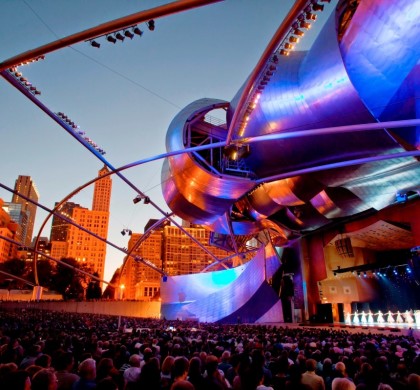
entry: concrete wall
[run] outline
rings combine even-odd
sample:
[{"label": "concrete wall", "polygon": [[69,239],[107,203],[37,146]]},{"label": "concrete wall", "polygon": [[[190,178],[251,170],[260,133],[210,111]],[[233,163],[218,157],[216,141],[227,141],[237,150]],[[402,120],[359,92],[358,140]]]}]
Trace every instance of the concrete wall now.
[{"label": "concrete wall", "polygon": [[66,302],[62,301],[58,302],[37,302],[33,301],[29,302],[3,302],[0,303],[0,308],[8,309],[21,308],[35,308],[45,310],[60,311],[78,313],[85,313],[109,315],[143,318],[160,318],[160,314],[161,302],[120,301],[109,301],[87,302]]}]

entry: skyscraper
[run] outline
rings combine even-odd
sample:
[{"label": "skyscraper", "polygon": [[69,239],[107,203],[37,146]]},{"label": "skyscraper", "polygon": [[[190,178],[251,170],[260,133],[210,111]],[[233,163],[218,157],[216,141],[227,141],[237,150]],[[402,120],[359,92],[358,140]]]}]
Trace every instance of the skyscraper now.
[{"label": "skyscraper", "polygon": [[[109,212],[112,186],[111,176],[106,176],[100,180],[96,181],[94,186],[94,190],[92,206],[92,211],[100,211]],[[101,177],[109,173],[109,169],[105,166],[98,172],[98,176]]]},{"label": "skyscraper", "polygon": [[[145,238],[143,234],[133,233],[130,238],[128,245],[129,252],[139,239],[144,240],[141,244],[132,254],[144,259],[171,276],[176,275],[196,273],[200,272],[208,265],[214,262],[213,258],[201,248],[179,228],[164,222],[160,227],[153,229]],[[161,274],[146,265],[131,258],[127,258],[120,280],[120,286],[124,284],[124,298],[145,300],[153,298],[159,292]],[[210,232],[200,225],[183,224],[188,233],[204,246],[220,260],[231,253],[209,244]],[[144,229],[146,230],[157,220],[150,220]]]},{"label": "skyscraper", "polygon": [[[67,235],[70,224],[64,220],[54,215],[52,221],[51,230],[50,241],[56,241],[65,242],[67,239]],[[60,214],[68,218],[72,218],[73,213],[73,209],[77,207],[81,207],[80,205],[72,202],[66,202],[61,206],[59,210]],[[58,202],[54,205],[57,206]]]},{"label": "skyscraper", "polygon": [[[25,246],[30,246],[32,239],[33,232],[37,206],[23,198],[20,195],[14,194],[12,198],[12,203],[18,204],[22,204],[21,213],[27,213],[27,220],[17,221],[16,222],[20,223],[22,227],[22,232],[24,232],[22,239],[22,244]],[[30,176],[19,175],[19,176],[15,183],[15,191],[17,191],[22,195],[38,203],[39,198],[39,194],[34,182]]]},{"label": "skyscraper", "polygon": [[[12,220],[10,216],[7,211],[3,208],[4,202],[0,197],[0,235],[9,238],[13,240],[17,240],[16,235],[18,228],[18,224]],[[6,240],[0,239],[0,263],[15,257],[17,257],[17,246],[11,243]]]},{"label": "skyscraper", "polygon": [[[74,207],[72,210],[72,218],[75,223],[85,228],[100,237],[106,239],[108,234],[109,215],[109,211],[112,183],[110,176],[106,176],[95,183],[92,206],[92,210],[81,207]],[[100,278],[103,278],[105,265],[106,251],[106,243],[81,230],[75,226],[69,224],[67,235],[67,257],[73,258],[91,268],[91,272],[97,272]],[[99,177],[103,176],[110,171],[104,166],[98,173]],[[52,253],[56,253],[54,242],[53,245]],[[61,245],[59,249],[64,249]]]}]

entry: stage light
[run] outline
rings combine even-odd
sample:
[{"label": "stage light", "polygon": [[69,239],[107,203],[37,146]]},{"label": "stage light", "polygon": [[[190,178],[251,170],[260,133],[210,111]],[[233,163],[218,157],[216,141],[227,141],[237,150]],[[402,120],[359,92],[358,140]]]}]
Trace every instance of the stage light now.
[{"label": "stage light", "polygon": [[279,55],[288,56],[289,56],[290,53],[286,50],[282,49],[281,49],[279,53],[281,54]]},{"label": "stage light", "polygon": [[126,233],[124,228],[121,232],[121,235],[125,236]]},{"label": "stage light", "polygon": [[314,22],[317,18],[317,15],[314,14],[310,12],[308,12],[307,14],[306,12],[306,16],[305,14],[307,20],[314,20]]},{"label": "stage light", "polygon": [[310,29],[311,26],[310,23],[302,21],[300,24],[300,26],[301,28]]},{"label": "stage light", "polygon": [[299,29],[295,29],[293,33],[293,34],[301,37],[304,36],[304,32],[303,31]]},{"label": "stage light", "polygon": [[110,42],[114,44],[116,43],[116,39],[111,35],[108,35],[106,38],[108,42]]},{"label": "stage light", "polygon": [[272,59],[275,64],[278,64],[279,60],[278,56],[276,55],[274,55]]},{"label": "stage light", "polygon": [[359,272],[357,272],[357,276],[360,277],[361,275],[361,273]]},{"label": "stage light", "polygon": [[144,200],[144,204],[150,204],[150,198],[149,197],[145,197]]},{"label": "stage light", "polygon": [[298,43],[300,39],[294,36],[290,36],[289,41],[293,43]]},{"label": "stage light", "polygon": [[317,3],[314,3],[312,6],[313,11],[317,12],[318,11],[323,11],[324,7],[325,6]]},{"label": "stage light", "polygon": [[289,43],[285,43],[284,45],[285,49],[292,50],[294,47],[295,46]]},{"label": "stage light", "polygon": [[409,274],[413,273],[412,272],[410,268],[411,267],[406,267],[406,272]]},{"label": "stage light", "polygon": [[127,38],[133,39],[134,35],[131,31],[127,30],[126,31],[125,29],[124,34]]},{"label": "stage light", "polygon": [[125,37],[119,32],[115,34],[115,38],[116,38],[121,41],[124,41]]},{"label": "stage light", "polygon": [[132,31],[133,31],[134,34],[141,36],[143,35],[143,31],[141,31],[138,27],[134,27]]},{"label": "stage light", "polygon": [[147,23],[147,25],[150,31],[154,31],[155,27],[155,23],[154,20],[149,20]]},{"label": "stage light", "polygon": [[100,48],[100,45],[97,41],[93,40],[91,41],[90,42],[91,46],[96,48]]}]

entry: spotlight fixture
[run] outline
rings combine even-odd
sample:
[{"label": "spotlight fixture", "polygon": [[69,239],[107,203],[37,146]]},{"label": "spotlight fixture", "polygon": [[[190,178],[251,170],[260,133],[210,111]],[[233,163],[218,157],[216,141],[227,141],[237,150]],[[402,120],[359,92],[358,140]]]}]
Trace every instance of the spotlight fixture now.
[{"label": "spotlight fixture", "polygon": [[306,19],[309,20],[315,20],[317,19],[317,15],[310,12],[306,13]]},{"label": "spotlight fixture", "polygon": [[323,11],[324,7],[324,5],[316,3],[315,2],[312,6],[312,10],[316,12],[317,11]]},{"label": "spotlight fixture", "polygon": [[155,27],[155,23],[154,20],[149,20],[147,23],[148,28],[150,31],[154,31]]},{"label": "spotlight fixture", "polygon": [[310,23],[302,21],[300,24],[300,26],[301,28],[310,29],[311,26]]},{"label": "spotlight fixture", "polygon": [[100,45],[97,41],[93,40],[91,41],[90,42],[91,46],[96,48],[100,48]]},{"label": "spotlight fixture", "polygon": [[106,38],[108,42],[110,42],[114,44],[116,43],[116,37],[115,39],[112,35],[108,35]]},{"label": "spotlight fixture", "polygon": [[115,38],[116,38],[121,41],[124,41],[125,37],[120,33],[122,32],[118,32],[115,34]]},{"label": "spotlight fixture", "polygon": [[143,200],[144,200],[144,204],[149,204],[151,202],[149,197],[148,197],[144,195],[138,195],[133,199],[133,203],[136,204],[142,201]]},{"label": "spotlight fixture", "polygon": [[126,232],[124,228],[121,232],[121,235],[125,236]]},{"label": "spotlight fixture", "polygon": [[304,32],[303,31],[299,29],[295,29],[293,33],[293,34],[301,37],[304,36]]},{"label": "spotlight fixture", "polygon": [[143,31],[141,31],[139,27],[134,27],[132,31],[135,34],[141,36],[143,35]]},{"label": "spotlight fixture", "polygon": [[134,35],[131,31],[127,30],[124,31],[124,36],[128,38],[133,39]]},{"label": "spotlight fixture", "polygon": [[284,45],[285,49],[292,50],[294,47],[295,46],[289,43],[285,43]]},{"label": "spotlight fixture", "polygon": [[294,36],[290,36],[289,41],[292,43],[298,43],[300,39]]},{"label": "spotlight fixture", "polygon": [[282,49],[281,49],[279,53],[281,54],[279,55],[288,56],[289,56],[290,53],[286,50]]}]

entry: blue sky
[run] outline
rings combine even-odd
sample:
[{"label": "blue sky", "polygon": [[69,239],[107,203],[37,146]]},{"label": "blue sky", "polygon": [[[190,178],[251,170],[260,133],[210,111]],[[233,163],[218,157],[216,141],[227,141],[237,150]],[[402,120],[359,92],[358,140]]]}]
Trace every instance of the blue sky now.
[{"label": "blue sky", "polygon": [[[293,2],[289,0],[229,0],[158,19],[155,30],[151,33],[143,23],[144,36],[111,44],[100,38],[101,48],[96,50],[85,42],[48,54],[45,60],[20,68],[24,75],[42,92],[40,100],[55,112],[62,111],[84,130],[89,137],[108,153],[104,156],[115,167],[165,152],[165,135],[172,118],[187,104],[204,97],[231,100],[253,68]],[[50,208],[74,189],[95,177],[103,164],[5,80],[0,77],[0,182],[12,188],[19,174],[32,176],[40,192],[40,203]],[[166,1],[132,0],[1,0],[0,29],[1,61],[55,40],[117,18],[167,3]],[[121,247],[127,246],[128,237],[119,234],[124,227],[141,233],[149,218],[161,218],[160,214],[149,205],[133,204],[134,192],[117,177],[113,177],[110,226],[108,239]],[[125,171],[125,175],[165,211],[169,211],[161,195],[160,176],[162,160]],[[115,270],[122,263],[123,254],[108,247],[105,279],[109,280]],[[91,208],[92,190],[88,188],[71,200]],[[319,21],[300,45],[301,49],[307,48],[323,22]],[[38,209],[34,235],[47,214]],[[10,202],[12,194],[0,188],[0,198]],[[41,235],[50,237],[49,224]],[[326,9],[331,10],[334,6],[326,4]],[[324,11],[323,19],[330,13]]]}]

